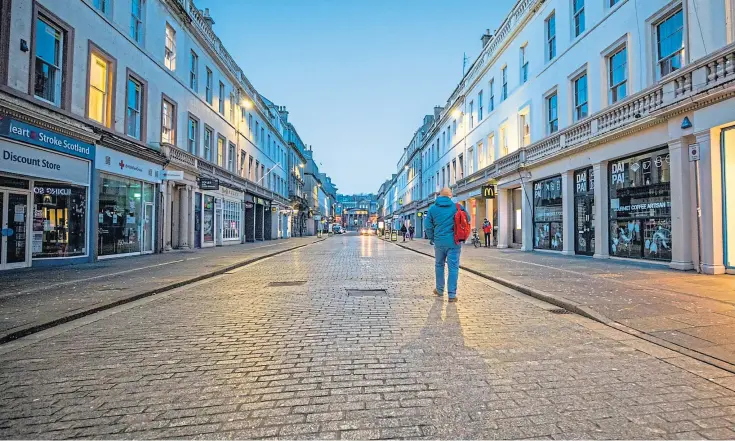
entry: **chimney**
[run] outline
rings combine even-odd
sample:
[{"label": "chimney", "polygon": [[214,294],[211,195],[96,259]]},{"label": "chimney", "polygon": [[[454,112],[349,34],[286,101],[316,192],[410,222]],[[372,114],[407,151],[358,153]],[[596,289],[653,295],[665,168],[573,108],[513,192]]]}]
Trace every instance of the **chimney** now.
[{"label": "chimney", "polygon": [[486,29],[486,33],[481,37],[482,45],[483,49],[485,47],[492,37],[492,36],[489,29]]},{"label": "chimney", "polygon": [[214,21],[210,14],[209,8],[205,8],[202,14],[205,21],[209,26],[210,28],[211,29],[215,22]]},{"label": "chimney", "polygon": [[438,120],[443,109],[443,107],[439,106],[435,106],[434,109],[434,116],[435,120]]},{"label": "chimney", "polygon": [[287,111],[285,106],[279,106],[278,109],[279,115],[283,121],[287,123],[288,122],[288,118],[289,112]]}]

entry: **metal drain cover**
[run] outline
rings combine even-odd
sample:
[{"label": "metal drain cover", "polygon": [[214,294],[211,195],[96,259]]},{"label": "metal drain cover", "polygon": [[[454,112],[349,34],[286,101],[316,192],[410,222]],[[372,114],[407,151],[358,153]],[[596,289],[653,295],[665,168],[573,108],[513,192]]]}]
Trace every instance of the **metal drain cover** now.
[{"label": "metal drain cover", "polygon": [[388,296],[387,290],[383,289],[347,289],[348,296],[369,296],[373,297],[380,296]]},{"label": "metal drain cover", "polygon": [[303,285],[307,282],[305,281],[282,281],[278,282],[270,282],[268,286],[273,287],[282,287],[295,286],[299,286]]},{"label": "metal drain cover", "polygon": [[571,314],[573,313],[565,309],[560,308],[558,309],[552,309],[547,311],[551,313],[554,314]]}]

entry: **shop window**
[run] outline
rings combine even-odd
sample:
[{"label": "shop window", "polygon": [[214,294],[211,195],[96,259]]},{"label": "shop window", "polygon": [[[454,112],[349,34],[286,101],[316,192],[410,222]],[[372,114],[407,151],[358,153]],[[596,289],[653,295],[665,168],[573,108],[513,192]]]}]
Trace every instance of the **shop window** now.
[{"label": "shop window", "polygon": [[154,228],[153,225],[154,185],[118,176],[101,175],[99,187],[98,238],[98,254],[102,256],[135,253],[152,250]]},{"label": "shop window", "polygon": [[550,179],[534,182],[534,212],[533,216],[534,226],[534,248],[539,249],[548,249],[558,251],[563,250],[563,230],[562,226],[563,218],[562,200],[561,177],[556,177]]},{"label": "shop window", "polygon": [[85,255],[86,251],[87,188],[62,183],[36,181],[34,188],[33,232],[32,243],[32,259],[80,256]]},{"label": "shop window", "polygon": [[725,252],[724,259],[726,267],[731,270],[735,267],[735,127],[731,127],[723,130],[721,135],[723,186],[723,215],[724,249]]},{"label": "shop window", "polygon": [[214,196],[207,195],[203,195],[203,211],[202,228],[203,238],[204,242],[209,243],[214,242],[214,222],[215,200]]},{"label": "shop window", "polygon": [[610,162],[609,168],[610,244],[610,255],[622,257],[670,261],[672,241],[671,232],[670,157],[667,148],[656,151]]}]

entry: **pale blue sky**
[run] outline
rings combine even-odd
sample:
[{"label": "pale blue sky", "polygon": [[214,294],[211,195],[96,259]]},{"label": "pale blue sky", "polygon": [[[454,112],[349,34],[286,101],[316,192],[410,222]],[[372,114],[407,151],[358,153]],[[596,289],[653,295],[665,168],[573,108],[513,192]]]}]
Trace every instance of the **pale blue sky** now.
[{"label": "pale blue sky", "polygon": [[409,143],[425,114],[432,113],[434,105],[443,105],[461,78],[463,53],[467,53],[470,64],[481,48],[480,38],[486,28],[496,29],[516,0],[483,0],[470,5],[462,2],[425,0],[195,0],[200,9],[208,7],[215,22],[214,29],[257,90],[277,104],[287,106],[290,113],[289,119],[296,127],[304,142],[313,146],[315,158],[322,172],[329,174],[342,193],[374,192],[395,169],[403,148]]}]

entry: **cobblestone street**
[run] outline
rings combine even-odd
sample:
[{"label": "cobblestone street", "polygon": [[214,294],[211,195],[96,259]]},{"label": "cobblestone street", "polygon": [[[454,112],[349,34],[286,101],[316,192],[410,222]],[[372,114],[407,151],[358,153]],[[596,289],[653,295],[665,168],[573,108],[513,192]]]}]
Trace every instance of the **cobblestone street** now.
[{"label": "cobblestone street", "polygon": [[735,375],[579,316],[571,314],[468,273],[460,272],[459,303],[451,304],[432,295],[434,267],[431,259],[373,237],[339,236],[249,265],[201,282],[147,298],[0,346],[0,438],[268,438],[373,439],[378,438],[735,439]]}]

